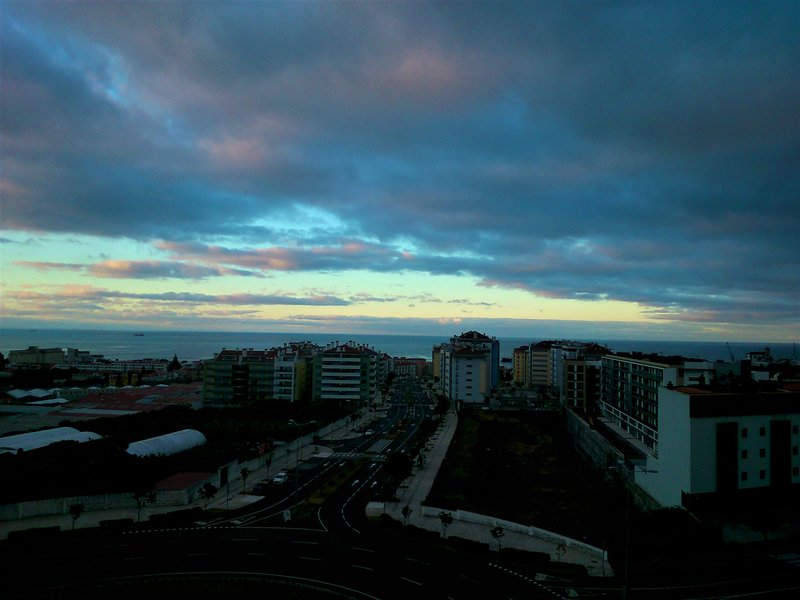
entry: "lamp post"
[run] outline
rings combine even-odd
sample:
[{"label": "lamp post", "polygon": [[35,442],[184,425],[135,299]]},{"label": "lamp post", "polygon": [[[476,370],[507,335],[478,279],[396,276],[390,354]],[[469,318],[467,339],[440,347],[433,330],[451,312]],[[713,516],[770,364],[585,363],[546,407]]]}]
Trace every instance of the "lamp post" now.
[{"label": "lamp post", "polygon": [[[625,530],[624,564],[622,594],[622,599],[627,600],[630,598],[629,577],[629,560],[630,538],[630,520],[631,498],[632,492],[629,486],[625,486],[626,501]],[[635,472],[638,470],[643,473],[656,473],[659,471],[647,469],[633,465],[630,467],[622,460],[620,460],[617,467],[610,467],[619,473],[618,466],[622,466],[627,473],[628,480],[633,472],[633,485],[636,485],[635,480]]]}]

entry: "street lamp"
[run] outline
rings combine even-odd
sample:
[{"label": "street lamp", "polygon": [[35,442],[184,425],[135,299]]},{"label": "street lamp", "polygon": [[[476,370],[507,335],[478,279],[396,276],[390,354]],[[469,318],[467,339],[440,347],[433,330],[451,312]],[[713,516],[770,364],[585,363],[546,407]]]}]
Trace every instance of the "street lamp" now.
[{"label": "street lamp", "polygon": [[[629,558],[630,536],[630,517],[631,499],[632,491],[629,486],[625,486],[626,502],[625,529],[624,568],[623,576],[622,599],[626,600],[630,597],[629,580]],[[609,467],[610,469],[619,473],[619,466],[623,467],[627,473],[628,479],[631,479],[631,473],[635,473],[637,470],[642,473],[657,473],[657,470],[646,469],[635,465],[629,466],[624,460],[619,460],[616,466]],[[634,476],[632,485],[636,485]]]}]

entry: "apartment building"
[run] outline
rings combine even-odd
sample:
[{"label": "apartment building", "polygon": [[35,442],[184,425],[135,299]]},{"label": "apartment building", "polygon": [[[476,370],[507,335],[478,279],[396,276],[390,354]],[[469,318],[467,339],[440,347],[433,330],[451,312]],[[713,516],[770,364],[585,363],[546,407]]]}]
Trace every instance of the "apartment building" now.
[{"label": "apartment building", "polygon": [[273,399],[289,402],[298,402],[310,400],[313,378],[312,362],[314,354],[321,349],[319,345],[308,342],[291,342],[275,350],[275,361],[273,395]]},{"label": "apartment building", "polygon": [[520,387],[530,387],[530,376],[529,369],[530,365],[529,354],[529,346],[525,345],[514,349],[512,359],[513,383]]},{"label": "apartment building", "polygon": [[573,408],[584,413],[595,411],[595,402],[600,393],[600,386],[603,356],[611,354],[610,350],[595,344],[583,344],[575,346],[564,348],[556,363],[559,367],[559,388],[560,400],[562,408]]},{"label": "apartment building", "polygon": [[687,384],[687,377],[696,383],[709,382],[715,377],[715,364],[677,356],[647,355],[639,353],[621,353],[602,357],[600,396],[598,403],[601,416],[633,444],[654,455],[658,454],[658,418],[659,406],[658,399],[659,389],[662,385],[681,386]]},{"label": "apartment building", "polygon": [[366,406],[375,401],[380,393],[380,386],[386,378],[378,379],[386,369],[382,359],[383,355],[368,347],[351,342],[340,344],[336,342],[313,356],[313,400],[320,402],[336,402],[341,405]]},{"label": "apartment building", "polygon": [[10,364],[17,366],[42,366],[59,365],[64,364],[66,359],[63,349],[59,348],[40,348],[37,346],[30,346],[26,349],[22,350],[10,350],[7,358]]},{"label": "apartment building", "polygon": [[419,378],[425,375],[430,365],[424,358],[409,358],[401,357],[394,360],[394,371],[397,376],[409,376]]},{"label": "apartment building", "polygon": [[466,404],[482,403],[488,398],[499,383],[499,341],[476,331],[470,331],[451,338],[450,343],[441,345],[441,377],[442,391],[450,400]]},{"label": "apartment building", "polygon": [[268,401],[274,398],[275,386],[275,360],[278,352],[274,350],[256,350],[252,349],[224,349],[217,354],[214,359],[204,361],[203,378],[203,405],[214,407],[240,406]]},{"label": "apartment building", "polygon": [[658,413],[659,451],[657,456],[647,456],[647,468],[636,475],[636,483],[664,506],[685,506],[709,496],[759,490],[780,493],[800,483],[800,392],[783,390],[767,391],[715,391],[707,387],[675,386],[661,386],[658,392]]}]

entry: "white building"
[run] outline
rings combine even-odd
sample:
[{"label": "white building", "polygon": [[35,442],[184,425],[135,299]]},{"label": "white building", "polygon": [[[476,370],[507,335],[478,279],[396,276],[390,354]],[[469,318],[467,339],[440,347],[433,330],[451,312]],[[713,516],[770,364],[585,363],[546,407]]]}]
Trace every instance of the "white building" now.
[{"label": "white building", "polygon": [[692,497],[764,488],[770,488],[778,491],[800,484],[800,393],[783,391],[750,393],[723,393],[689,387],[664,387],[659,387],[658,400],[659,451],[657,456],[647,456],[647,469],[635,473],[636,483],[664,506],[681,506],[691,502]]},{"label": "white building", "polygon": [[446,397],[453,401],[467,403],[483,403],[497,386],[499,382],[499,343],[496,338],[490,338],[484,334],[472,330],[457,336],[452,337],[449,343],[434,348],[434,361],[439,360],[441,375],[441,390]]}]

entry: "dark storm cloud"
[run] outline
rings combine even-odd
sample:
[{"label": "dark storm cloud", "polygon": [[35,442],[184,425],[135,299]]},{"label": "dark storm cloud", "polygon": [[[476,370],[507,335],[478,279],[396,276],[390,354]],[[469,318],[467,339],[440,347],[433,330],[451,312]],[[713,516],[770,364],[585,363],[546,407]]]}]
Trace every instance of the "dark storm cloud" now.
[{"label": "dark storm cloud", "polygon": [[800,228],[800,101],[797,3],[487,3],[28,3],[7,5],[3,23],[2,96],[4,228],[160,240],[160,248],[203,269],[419,271],[436,274],[470,274],[487,285],[528,290],[547,297],[623,300],[642,303],[664,319],[784,322],[796,320],[800,291],[797,233]]}]

